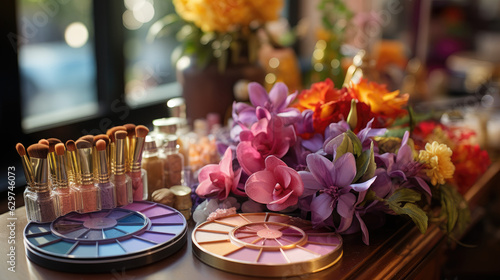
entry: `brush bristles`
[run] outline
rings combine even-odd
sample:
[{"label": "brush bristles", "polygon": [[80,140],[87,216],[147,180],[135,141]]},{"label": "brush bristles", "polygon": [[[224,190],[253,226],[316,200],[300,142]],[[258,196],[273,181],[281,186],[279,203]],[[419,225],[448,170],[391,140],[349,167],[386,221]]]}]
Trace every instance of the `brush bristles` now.
[{"label": "brush bristles", "polygon": [[118,139],[125,139],[127,136],[127,132],[125,131],[120,130],[120,131],[115,132],[115,138]]},{"label": "brush bristles", "polygon": [[94,140],[93,145],[95,146],[97,142],[97,141],[102,140],[106,142],[106,145],[109,145],[110,140],[108,136],[105,134],[99,134],[94,137]]},{"label": "brush bristles", "polygon": [[28,153],[31,158],[33,158],[46,159],[49,151],[49,147],[46,145],[38,143],[39,144],[34,144],[29,146],[27,150]]},{"label": "brush bristles", "polygon": [[93,142],[94,144],[94,136],[92,135],[85,135],[81,137],[77,140],[84,140],[92,144]]},{"label": "brush bristles", "polygon": [[136,125],[131,123],[127,124],[122,125],[126,128],[127,134],[128,137],[132,137],[135,136],[135,131]]},{"label": "brush bristles", "polygon": [[18,143],[17,142],[16,147],[17,153],[22,157],[26,155],[26,151],[24,146],[22,145],[24,144]]},{"label": "brush bristles", "polygon": [[149,132],[149,129],[146,127],[142,125],[137,125],[135,131],[136,129],[136,137],[138,137],[142,138],[146,137]]},{"label": "brush bristles", "polygon": [[85,140],[80,139],[75,142],[76,148],[79,149],[92,148],[92,144],[89,142]]},{"label": "brush bristles", "polygon": [[49,140],[43,139],[42,139],[37,142],[40,144],[41,144],[49,146],[51,144],[47,141]]},{"label": "brush bristles", "polygon": [[99,152],[100,151],[106,150],[106,142],[103,140],[101,139],[97,141],[96,144],[96,148]]},{"label": "brush bristles", "polygon": [[62,141],[56,138],[48,138],[47,140],[49,143],[49,145],[54,145],[58,143],[62,143]]},{"label": "brush bristles", "polygon": [[76,151],[76,145],[74,141],[75,140],[68,140],[66,143],[66,147],[69,152],[71,152]]},{"label": "brush bristles", "polygon": [[56,155],[61,156],[65,154],[65,147],[63,143],[57,143],[55,146],[55,151]]},{"label": "brush bristles", "polygon": [[115,142],[115,132],[120,130],[127,131],[127,129],[123,126],[116,126],[107,130],[106,134],[110,139],[111,142]]}]

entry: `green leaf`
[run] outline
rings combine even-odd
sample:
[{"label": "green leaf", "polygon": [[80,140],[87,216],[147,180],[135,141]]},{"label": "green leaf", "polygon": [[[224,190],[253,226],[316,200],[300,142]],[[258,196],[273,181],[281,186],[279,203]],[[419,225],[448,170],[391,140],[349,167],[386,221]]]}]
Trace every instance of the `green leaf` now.
[{"label": "green leaf", "polygon": [[371,178],[375,175],[375,171],[377,167],[374,158],[374,151],[373,149],[374,145],[372,141],[370,148],[370,153],[368,162],[368,166],[364,174],[361,178],[361,182],[364,182]]},{"label": "green leaf", "polygon": [[353,152],[352,152],[356,157],[361,155],[362,151],[362,145],[360,140],[359,139],[352,131],[348,130],[348,131],[343,134],[345,134],[349,137],[352,143],[353,147]]},{"label": "green leaf", "polygon": [[351,100],[351,105],[349,113],[347,119],[347,121],[349,125],[351,130],[353,130],[356,128],[358,120],[357,117],[357,113],[356,100],[354,99]]},{"label": "green leaf", "polygon": [[416,205],[412,203],[406,203],[403,207],[401,213],[397,213],[400,214],[405,214],[409,216],[413,221],[422,234],[426,232],[428,225],[428,219],[427,215],[421,208]]},{"label": "green leaf", "polygon": [[467,225],[470,221],[470,212],[466,202],[453,186],[443,185],[439,187],[440,194],[441,208],[441,214],[446,217],[446,231],[451,234],[454,230],[457,235],[462,234],[466,228]]},{"label": "green leaf", "polygon": [[336,156],[334,160],[335,161],[340,157],[345,154],[348,153],[354,153],[353,144],[350,138],[351,137],[347,137],[346,133],[344,133],[336,137],[343,137],[343,139],[340,145],[337,147],[336,152]]},{"label": "green leaf", "polygon": [[395,204],[399,206],[400,203],[404,202],[408,202],[413,203],[421,200],[421,194],[411,189],[405,188],[401,188],[397,190],[387,199],[386,199],[389,204]]}]

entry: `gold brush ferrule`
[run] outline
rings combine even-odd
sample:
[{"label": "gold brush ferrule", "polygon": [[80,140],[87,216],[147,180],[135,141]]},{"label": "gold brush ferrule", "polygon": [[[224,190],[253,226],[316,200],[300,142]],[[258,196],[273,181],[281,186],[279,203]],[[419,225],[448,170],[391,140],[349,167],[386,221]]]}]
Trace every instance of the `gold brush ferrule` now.
[{"label": "gold brush ferrule", "polygon": [[55,152],[49,152],[48,155],[48,160],[50,172],[52,178],[55,179],[57,166],[56,157],[57,156]]},{"label": "gold brush ferrule", "polygon": [[133,163],[134,155],[134,149],[136,142],[136,137],[128,137],[128,135],[125,139],[125,162],[126,172],[131,171]]},{"label": "gold brush ferrule", "polygon": [[131,168],[131,172],[136,172],[140,171],[141,168],[142,152],[144,146],[145,138],[141,137],[137,137],[135,142],[135,146]]},{"label": "gold brush ferrule", "polygon": [[25,175],[27,183],[30,187],[33,183],[33,169],[32,165],[29,160],[28,156],[24,155],[25,156],[21,156],[21,159]]},{"label": "gold brush ferrule", "polygon": [[71,165],[71,169],[73,174],[73,182],[80,182],[81,176],[81,171],[76,151],[70,151],[72,152],[68,152],[70,165]]},{"label": "gold brush ferrule", "polygon": [[61,156],[57,156],[56,163],[57,163],[56,176],[57,188],[67,188],[68,186],[68,181],[66,165],[66,157],[63,155],[59,155]]},{"label": "gold brush ferrule", "polygon": [[92,152],[92,148],[83,148],[81,149],[77,149],[78,153],[81,171],[81,184],[84,185],[88,185],[93,184],[93,165]]},{"label": "gold brush ferrule", "polygon": [[33,158],[31,158],[31,163],[33,167],[34,174],[33,178],[34,182],[32,186],[34,192],[38,192],[38,193],[42,192],[49,191],[48,184],[48,176],[47,163],[47,159]]},{"label": "gold brush ferrule", "polygon": [[[115,143],[114,142],[110,142],[109,146],[107,147],[109,150],[109,156],[108,167],[111,173],[117,174],[115,172],[116,161],[117,163],[116,156],[116,150],[117,148]],[[118,139],[115,140],[118,141]]]},{"label": "gold brush ferrule", "polygon": [[125,153],[124,149],[125,139],[116,139],[115,154],[115,159],[114,174],[116,175],[120,175],[125,174],[126,170],[125,165]]},{"label": "gold brush ferrule", "polygon": [[107,183],[109,182],[109,178],[107,164],[106,150],[101,150],[103,151],[97,151],[98,174],[98,175],[97,179],[98,183]]}]

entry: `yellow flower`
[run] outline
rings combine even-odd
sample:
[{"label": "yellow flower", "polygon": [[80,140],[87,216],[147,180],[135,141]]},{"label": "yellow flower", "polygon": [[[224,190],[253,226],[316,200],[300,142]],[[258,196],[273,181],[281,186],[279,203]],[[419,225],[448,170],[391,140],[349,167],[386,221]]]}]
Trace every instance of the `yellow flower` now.
[{"label": "yellow flower", "polygon": [[427,168],[426,171],[427,176],[430,178],[433,185],[445,183],[445,179],[452,178],[455,170],[455,166],[451,161],[452,151],[449,147],[444,144],[440,144],[435,141],[431,143],[433,144],[427,143],[425,146],[425,150],[421,150],[419,156],[419,161],[425,163]]},{"label": "yellow flower", "polygon": [[283,4],[283,0],[227,0],[172,0],[177,12],[184,20],[193,22],[197,26],[206,32],[227,32],[232,31],[239,27],[249,26],[252,21],[256,21],[262,23],[277,19]]}]

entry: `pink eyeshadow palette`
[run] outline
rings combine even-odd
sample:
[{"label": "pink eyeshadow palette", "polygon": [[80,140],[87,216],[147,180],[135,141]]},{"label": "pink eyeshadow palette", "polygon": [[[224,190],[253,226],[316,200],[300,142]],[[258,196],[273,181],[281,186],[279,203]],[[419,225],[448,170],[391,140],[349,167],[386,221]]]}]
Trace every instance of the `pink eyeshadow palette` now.
[{"label": "pink eyeshadow palette", "polygon": [[187,223],[184,217],[179,211],[167,206],[146,201],[137,201],[124,207],[83,214],[73,212],[58,218],[51,223],[28,223],[24,231],[25,244],[28,258],[35,263],[51,269],[69,272],[91,273],[108,272],[124,267],[128,269],[146,265],[164,258],[176,252],[187,242]]},{"label": "pink eyeshadow palette", "polygon": [[194,255],[207,264],[219,269],[234,273],[252,276],[273,277],[285,277],[311,273],[323,270],[337,263],[342,258],[342,238],[337,233],[325,230],[312,229],[311,222],[285,215],[270,213],[246,213],[232,215],[200,224],[193,230],[192,237],[193,251]]}]

